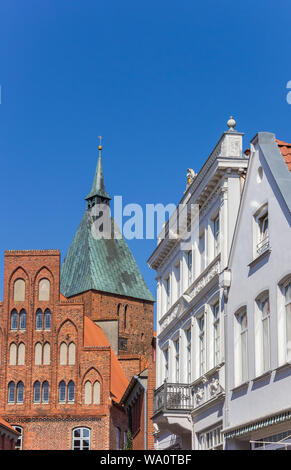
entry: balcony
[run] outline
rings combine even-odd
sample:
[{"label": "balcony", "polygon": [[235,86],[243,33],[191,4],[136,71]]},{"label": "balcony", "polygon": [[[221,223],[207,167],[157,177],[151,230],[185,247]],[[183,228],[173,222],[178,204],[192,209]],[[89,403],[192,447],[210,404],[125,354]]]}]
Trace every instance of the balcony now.
[{"label": "balcony", "polygon": [[192,397],[191,388],[189,384],[180,384],[170,383],[164,382],[164,384],[154,391],[154,414],[161,412],[165,413],[172,412],[182,411],[186,412],[192,410]]}]

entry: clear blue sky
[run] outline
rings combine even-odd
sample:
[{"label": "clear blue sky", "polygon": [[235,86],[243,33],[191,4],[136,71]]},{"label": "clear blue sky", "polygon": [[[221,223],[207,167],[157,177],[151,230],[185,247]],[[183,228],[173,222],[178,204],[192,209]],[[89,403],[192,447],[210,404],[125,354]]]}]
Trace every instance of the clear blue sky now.
[{"label": "clear blue sky", "polygon": [[[90,190],[97,161],[97,135],[103,135],[103,160],[106,188],[111,195],[122,195],[125,203],[166,203],[179,201],[186,184],[186,169],[190,167],[198,171],[225,129],[227,120],[231,114],[236,118],[238,130],[245,132],[245,147],[257,131],[272,131],[282,140],[291,141],[291,107],[286,100],[286,86],[291,77],[291,56],[290,0],[196,1],[149,0],[142,2],[127,0],[0,0],[0,78],[1,90],[0,121],[1,168],[0,295],[2,299],[4,249],[59,249],[64,257],[85,209],[84,198]],[[153,240],[128,243],[151,290],[155,292],[155,273],[148,268],[146,262],[155,245]]]}]

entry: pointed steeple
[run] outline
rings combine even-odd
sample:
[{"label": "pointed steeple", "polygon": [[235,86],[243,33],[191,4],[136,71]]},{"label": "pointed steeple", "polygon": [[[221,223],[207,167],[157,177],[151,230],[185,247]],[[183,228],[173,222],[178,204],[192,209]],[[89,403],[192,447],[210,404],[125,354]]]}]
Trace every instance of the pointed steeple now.
[{"label": "pointed steeple", "polygon": [[104,178],[103,174],[102,161],[102,155],[101,135],[100,138],[100,144],[98,148],[99,150],[99,157],[92,188],[90,192],[86,198],[88,206],[88,208],[92,207],[95,203],[105,203],[109,204],[110,199],[111,199],[105,189]]}]

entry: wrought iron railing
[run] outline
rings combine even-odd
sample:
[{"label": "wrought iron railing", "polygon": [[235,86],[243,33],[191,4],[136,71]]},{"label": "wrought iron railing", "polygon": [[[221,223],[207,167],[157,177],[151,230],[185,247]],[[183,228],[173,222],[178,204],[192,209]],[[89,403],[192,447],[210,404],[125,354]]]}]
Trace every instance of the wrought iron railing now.
[{"label": "wrought iron railing", "polygon": [[164,382],[164,384],[154,391],[154,414],[160,411],[183,410],[192,410],[192,395],[191,390],[189,384],[180,384],[170,383]]}]

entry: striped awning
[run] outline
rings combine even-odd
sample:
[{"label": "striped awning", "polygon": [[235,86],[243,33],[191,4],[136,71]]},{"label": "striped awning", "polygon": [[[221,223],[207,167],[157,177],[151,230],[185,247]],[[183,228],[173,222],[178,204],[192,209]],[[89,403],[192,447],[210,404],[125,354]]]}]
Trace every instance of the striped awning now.
[{"label": "striped awning", "polygon": [[241,426],[235,429],[222,431],[224,433],[225,439],[230,439],[240,437],[253,431],[258,431],[269,426],[279,424],[285,421],[291,420],[291,410],[286,412],[285,412],[253,422],[243,426]]}]

